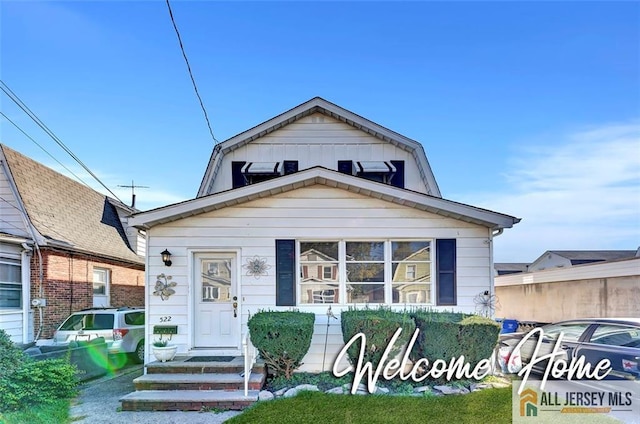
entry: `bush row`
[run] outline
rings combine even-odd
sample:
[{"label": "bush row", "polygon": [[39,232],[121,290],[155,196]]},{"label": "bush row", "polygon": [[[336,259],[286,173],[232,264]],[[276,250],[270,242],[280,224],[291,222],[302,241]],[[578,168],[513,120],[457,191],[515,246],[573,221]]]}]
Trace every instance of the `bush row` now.
[{"label": "bush row", "polygon": [[[357,364],[362,349],[364,362],[371,362],[374,367],[378,365],[384,352],[399,327],[403,329],[390,352],[389,358],[393,358],[402,351],[409,341],[417,327],[420,331],[409,357],[414,361],[427,357],[431,362],[436,359],[448,360],[462,356],[473,367],[481,360],[490,357],[498,341],[500,325],[488,318],[467,314],[418,309],[398,312],[382,307],[377,309],[350,309],[341,313],[341,323],[343,338],[346,345],[358,332],[366,336],[366,346],[362,347],[360,338],[351,344],[347,352],[350,364]],[[252,342],[273,374],[290,379],[294,371],[302,365],[302,360],[308,351],[314,330],[315,314],[293,311],[282,312],[270,311],[261,311],[251,317],[248,323]]]}]

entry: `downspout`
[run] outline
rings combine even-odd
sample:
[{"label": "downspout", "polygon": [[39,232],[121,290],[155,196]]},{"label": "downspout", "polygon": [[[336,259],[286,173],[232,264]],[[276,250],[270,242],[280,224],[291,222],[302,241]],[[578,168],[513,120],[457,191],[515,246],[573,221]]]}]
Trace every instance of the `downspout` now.
[{"label": "downspout", "polygon": [[[27,343],[29,339],[30,321],[30,308],[29,306],[31,302],[30,296],[31,284],[31,256],[33,249],[26,243],[22,243],[21,260],[21,268],[22,294],[23,301],[22,308],[23,313],[22,316],[22,337],[23,343]],[[28,284],[23,284],[26,280]]]},{"label": "downspout", "polygon": [[[495,275],[494,256],[493,247],[493,239],[500,235],[504,232],[504,228],[497,228],[499,229],[489,231],[489,252],[491,268],[490,271],[490,284],[489,295],[495,295],[495,283],[494,279]],[[491,318],[495,318],[495,309],[493,309],[494,314]]]}]

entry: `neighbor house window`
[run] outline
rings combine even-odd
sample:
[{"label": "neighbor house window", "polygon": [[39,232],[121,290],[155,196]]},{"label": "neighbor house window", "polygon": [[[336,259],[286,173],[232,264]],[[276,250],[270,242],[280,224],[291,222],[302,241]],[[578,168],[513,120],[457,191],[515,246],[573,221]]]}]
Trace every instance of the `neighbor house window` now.
[{"label": "neighbor house window", "polygon": [[382,304],[401,303],[413,303],[428,304],[432,303],[433,264],[431,248],[433,243],[428,240],[410,240],[404,241],[384,240],[360,241],[337,240],[333,241],[300,241],[298,256],[300,296],[298,301],[302,304],[335,303],[347,304],[356,303],[378,303]]},{"label": "neighbor house window", "polygon": [[16,260],[2,258],[0,261],[0,308],[22,308],[22,294],[21,271],[20,262]]},{"label": "neighbor house window", "polygon": [[352,242],[346,241],[346,261],[347,303],[384,303],[385,269],[385,243],[380,241],[356,242]]},{"label": "neighbor house window", "polygon": [[392,279],[392,303],[425,303],[430,301],[431,297],[431,263],[431,243],[428,241],[391,241]]},{"label": "neighbor house window", "polygon": [[305,304],[312,303],[339,303],[339,297],[338,271],[339,263],[339,243],[336,241],[323,241],[321,242],[301,242],[299,259],[300,271],[301,303]]},{"label": "neighbor house window", "polygon": [[109,306],[109,293],[110,273],[108,269],[100,268],[93,268],[93,307],[105,307]]}]

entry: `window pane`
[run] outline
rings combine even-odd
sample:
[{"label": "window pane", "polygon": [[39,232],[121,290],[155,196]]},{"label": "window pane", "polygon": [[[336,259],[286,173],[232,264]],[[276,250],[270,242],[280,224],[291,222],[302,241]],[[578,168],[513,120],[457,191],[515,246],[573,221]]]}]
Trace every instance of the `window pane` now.
[{"label": "window pane", "polygon": [[131,313],[125,314],[125,323],[129,325],[144,325],[145,321],[145,313],[143,312],[135,312]]},{"label": "window pane", "polygon": [[306,304],[331,303],[339,303],[339,286],[336,284],[301,284],[301,303]]},{"label": "window pane", "polygon": [[88,318],[85,322],[85,329],[90,330],[100,330],[113,329],[114,315],[112,314],[96,314],[94,315],[88,315],[87,318]]},{"label": "window pane", "polygon": [[17,288],[0,288],[0,307],[11,308],[21,308],[21,288],[15,289]]},{"label": "window pane", "polygon": [[21,301],[22,297],[21,268],[17,261],[3,259],[3,261],[0,265],[0,307],[5,308],[19,308],[23,305]]},{"label": "window pane", "polygon": [[384,242],[346,242],[346,249],[347,261],[384,261]]},{"label": "window pane", "polygon": [[338,242],[300,242],[300,261],[338,261]]},{"label": "window pane", "polygon": [[562,339],[565,341],[571,341],[576,342],[584,332],[590,324],[586,323],[579,323],[577,324],[562,324],[549,326],[544,328],[544,337],[546,338],[555,340],[561,332],[563,335]]},{"label": "window pane", "polygon": [[590,343],[593,343],[614,346],[635,347],[640,347],[640,329],[634,327],[630,327],[614,325],[607,325],[601,324],[596,329],[591,337]]},{"label": "window pane", "polygon": [[384,282],[384,263],[346,263],[347,277],[347,281],[352,282]]},{"label": "window pane", "polygon": [[412,282],[416,281],[423,282],[431,282],[431,262],[401,262],[399,263],[393,263],[392,268],[393,282]]},{"label": "window pane", "polygon": [[93,294],[96,295],[106,295],[106,285],[103,283],[93,283]]},{"label": "window pane", "polygon": [[410,260],[417,261],[431,261],[430,242],[428,241],[413,241],[411,242],[392,242],[392,261],[399,261]]},{"label": "window pane", "polygon": [[349,284],[347,287],[347,303],[384,303],[384,284]]},{"label": "window pane", "polygon": [[21,281],[20,275],[21,269],[18,264],[0,263],[0,282],[7,282],[20,283]]},{"label": "window pane", "polygon": [[430,303],[431,299],[431,286],[422,284],[394,284],[392,288],[392,299],[393,303]]},{"label": "window pane", "polygon": [[93,272],[93,279],[94,283],[106,283],[107,281],[107,276],[108,274],[107,270],[101,269],[94,269]]}]

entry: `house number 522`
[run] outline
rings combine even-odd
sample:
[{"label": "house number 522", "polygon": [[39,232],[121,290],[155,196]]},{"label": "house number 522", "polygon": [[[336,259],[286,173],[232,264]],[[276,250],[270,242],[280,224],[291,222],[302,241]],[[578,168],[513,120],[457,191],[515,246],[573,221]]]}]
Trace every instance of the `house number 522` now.
[{"label": "house number 522", "polygon": [[171,321],[172,317],[170,316],[162,316],[164,317],[160,317],[160,322],[163,323],[163,322],[167,322]]}]

